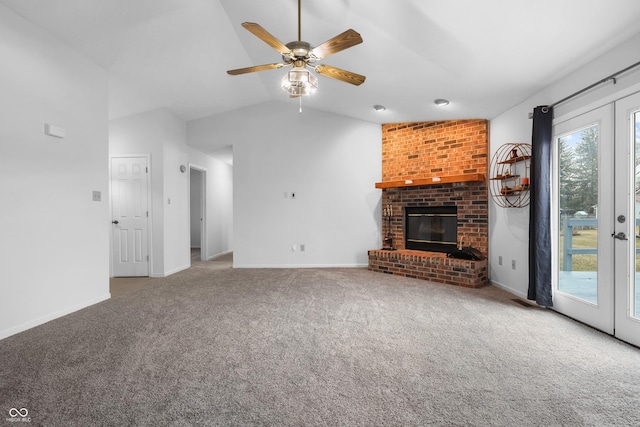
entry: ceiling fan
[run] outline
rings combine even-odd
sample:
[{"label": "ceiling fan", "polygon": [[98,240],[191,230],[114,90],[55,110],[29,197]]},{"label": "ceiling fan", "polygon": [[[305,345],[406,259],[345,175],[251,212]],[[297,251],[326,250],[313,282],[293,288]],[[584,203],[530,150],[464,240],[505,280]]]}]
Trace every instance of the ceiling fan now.
[{"label": "ceiling fan", "polygon": [[355,73],[327,65],[316,64],[316,62],[334,54],[363,42],[359,33],[350,29],[330,39],[318,46],[313,47],[307,42],[301,40],[301,0],[298,0],[298,40],[284,44],[257,23],[245,22],[241,25],[281,54],[283,62],[230,70],[226,72],[231,75],[237,75],[291,66],[292,70],[282,78],[282,88],[289,93],[291,97],[297,97],[313,93],[317,87],[317,78],[306,69],[309,68],[321,75],[335,79],[358,86],[364,82],[366,77]]}]

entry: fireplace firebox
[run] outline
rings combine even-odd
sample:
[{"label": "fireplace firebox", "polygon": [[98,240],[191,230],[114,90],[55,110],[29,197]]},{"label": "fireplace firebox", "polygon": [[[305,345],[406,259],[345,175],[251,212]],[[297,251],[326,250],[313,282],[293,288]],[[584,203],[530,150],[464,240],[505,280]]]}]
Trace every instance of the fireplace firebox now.
[{"label": "fireplace firebox", "polygon": [[405,207],[405,248],[425,251],[440,252],[446,253],[455,249],[457,245],[457,206],[447,206],[425,207]]}]

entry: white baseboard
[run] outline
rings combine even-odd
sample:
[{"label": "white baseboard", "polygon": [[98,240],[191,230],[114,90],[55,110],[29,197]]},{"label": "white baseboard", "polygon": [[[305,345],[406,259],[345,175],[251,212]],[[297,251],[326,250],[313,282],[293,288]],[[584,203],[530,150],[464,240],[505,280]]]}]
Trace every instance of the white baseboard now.
[{"label": "white baseboard", "polygon": [[0,340],[43,324],[85,308],[109,299],[112,297],[108,292],[106,295],[63,309],[29,321],[13,327],[0,331]]},{"label": "white baseboard", "polygon": [[497,287],[517,296],[526,300],[527,298],[527,294],[517,290],[515,290],[499,282],[494,281],[490,281],[491,284]]},{"label": "white baseboard", "polygon": [[211,256],[207,257],[207,261],[210,261],[216,259],[216,258],[224,256],[233,252],[232,250],[228,250],[230,251],[225,251]]},{"label": "white baseboard", "polygon": [[185,270],[191,267],[190,263],[189,265],[184,265],[168,271],[158,274],[150,274],[149,278],[150,277],[155,278],[160,278],[167,277],[178,272]]},{"label": "white baseboard", "polygon": [[360,268],[367,267],[368,263],[366,264],[309,264],[311,265],[303,264],[304,265],[296,264],[256,264],[234,265],[234,268],[256,268],[272,269],[276,268],[291,269],[323,268]]}]

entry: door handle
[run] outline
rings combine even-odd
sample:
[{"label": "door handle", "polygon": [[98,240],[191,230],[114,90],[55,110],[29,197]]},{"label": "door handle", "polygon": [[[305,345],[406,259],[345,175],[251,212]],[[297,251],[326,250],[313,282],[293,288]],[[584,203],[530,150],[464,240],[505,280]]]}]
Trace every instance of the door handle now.
[{"label": "door handle", "polygon": [[625,233],[623,232],[618,232],[616,235],[615,231],[613,234],[612,232],[612,237],[616,238],[614,239],[624,240],[628,240]]},{"label": "door handle", "polygon": [[118,220],[113,220],[112,223],[117,225],[119,222]]}]

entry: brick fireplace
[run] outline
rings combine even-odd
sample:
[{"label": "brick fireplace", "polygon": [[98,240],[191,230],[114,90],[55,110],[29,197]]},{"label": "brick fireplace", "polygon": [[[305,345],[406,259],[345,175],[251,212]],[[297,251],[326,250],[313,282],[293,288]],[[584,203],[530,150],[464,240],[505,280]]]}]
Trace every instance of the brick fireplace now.
[{"label": "brick fireplace", "polygon": [[414,250],[406,250],[405,245],[405,207],[457,206],[457,236],[464,239],[464,246],[472,246],[478,249],[486,256],[488,249],[488,196],[486,179],[488,156],[487,130],[488,121],[475,120],[464,120],[386,124],[382,126],[382,181],[375,186],[382,189],[382,206],[393,209],[389,230],[387,219],[383,218],[382,234],[385,238],[391,230],[395,251],[378,249],[369,251],[369,270],[424,279],[468,287],[480,287],[487,283],[487,260],[474,261],[449,258],[443,253]]}]

